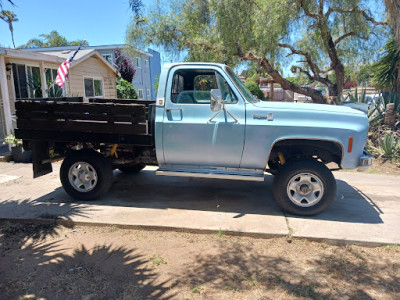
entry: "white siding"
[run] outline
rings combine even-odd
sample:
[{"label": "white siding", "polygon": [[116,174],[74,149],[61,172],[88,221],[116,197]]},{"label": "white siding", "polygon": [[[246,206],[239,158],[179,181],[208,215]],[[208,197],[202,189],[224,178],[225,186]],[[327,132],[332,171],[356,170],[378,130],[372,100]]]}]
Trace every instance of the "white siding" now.
[{"label": "white siding", "polygon": [[67,96],[74,96],[85,97],[84,88],[84,77],[102,78],[104,89],[103,93],[104,98],[117,98],[116,85],[116,75],[110,68],[106,66],[104,62],[99,59],[95,57],[91,57],[70,69],[70,72],[67,85]]}]

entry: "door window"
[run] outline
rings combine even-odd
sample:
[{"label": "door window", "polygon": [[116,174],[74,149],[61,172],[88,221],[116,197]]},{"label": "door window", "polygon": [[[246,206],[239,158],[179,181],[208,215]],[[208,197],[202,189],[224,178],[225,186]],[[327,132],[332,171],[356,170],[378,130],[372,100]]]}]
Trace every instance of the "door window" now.
[{"label": "door window", "polygon": [[228,104],[237,103],[237,98],[224,78],[217,72],[213,70],[193,69],[181,69],[183,70],[178,70],[174,73],[171,92],[171,102],[181,104],[210,104],[211,99],[210,92],[213,89],[220,89],[223,100]]}]

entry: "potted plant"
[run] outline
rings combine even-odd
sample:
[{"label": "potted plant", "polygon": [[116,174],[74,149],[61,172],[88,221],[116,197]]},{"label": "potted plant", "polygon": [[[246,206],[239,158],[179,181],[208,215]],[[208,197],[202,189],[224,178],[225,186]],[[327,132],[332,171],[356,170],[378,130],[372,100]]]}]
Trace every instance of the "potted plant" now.
[{"label": "potted plant", "polygon": [[5,140],[6,141],[4,142],[9,144],[11,148],[11,153],[14,161],[17,162],[30,162],[31,160],[31,151],[24,151],[23,148],[22,144],[22,140],[15,138],[15,136],[13,132],[10,133],[10,134],[6,136]]}]

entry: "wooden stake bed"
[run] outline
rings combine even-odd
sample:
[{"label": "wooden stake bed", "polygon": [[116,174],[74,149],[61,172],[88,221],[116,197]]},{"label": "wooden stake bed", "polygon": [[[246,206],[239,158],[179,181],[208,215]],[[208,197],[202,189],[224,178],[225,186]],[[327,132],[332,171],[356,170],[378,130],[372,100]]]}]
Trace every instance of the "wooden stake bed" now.
[{"label": "wooden stake bed", "polygon": [[151,131],[153,121],[152,118],[152,109],[148,106],[154,102],[150,101],[148,105],[129,102],[124,104],[123,100],[109,99],[101,99],[102,103],[98,103],[100,99],[94,99],[90,103],[76,102],[81,99],[72,98],[73,102],[66,101],[69,98],[61,98],[65,101],[55,101],[54,99],[31,99],[16,101],[16,108],[17,122],[16,137],[25,140],[32,140],[70,142],[84,142],[152,145],[153,141]]}]

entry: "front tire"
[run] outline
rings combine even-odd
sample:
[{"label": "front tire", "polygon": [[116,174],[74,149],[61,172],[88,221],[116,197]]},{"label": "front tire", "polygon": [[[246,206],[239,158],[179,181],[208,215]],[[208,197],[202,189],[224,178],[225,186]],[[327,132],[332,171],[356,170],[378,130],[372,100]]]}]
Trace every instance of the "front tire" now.
[{"label": "front tire", "polygon": [[109,190],[112,180],[112,167],[110,162],[104,156],[97,152],[82,150],[71,152],[64,160],[60,169],[60,179],[64,189],[73,198],[81,200],[93,200],[98,198]]},{"label": "front tire", "polygon": [[284,164],[278,171],[274,179],[273,186],[273,191],[274,197],[278,204],[286,211],[293,214],[306,216],[319,214],[330,206],[334,200],[336,195],[336,182],[331,171],[323,164],[315,160],[300,160]]}]

